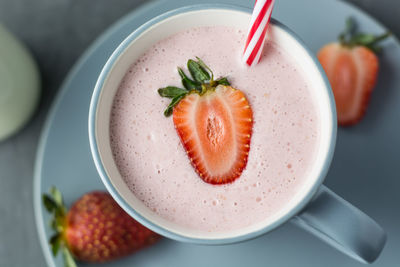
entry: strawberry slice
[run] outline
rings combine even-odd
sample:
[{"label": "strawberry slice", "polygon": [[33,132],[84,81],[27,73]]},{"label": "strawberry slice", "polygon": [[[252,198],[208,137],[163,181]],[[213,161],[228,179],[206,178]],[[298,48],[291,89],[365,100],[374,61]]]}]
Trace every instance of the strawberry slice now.
[{"label": "strawberry slice", "polygon": [[226,77],[214,80],[213,74],[209,67],[205,65],[201,59],[197,58],[197,61],[189,60],[187,65],[193,79],[188,78],[182,69],[178,68],[184,89],[170,86],[158,90],[160,96],[172,98],[171,103],[164,112],[165,116],[173,115],[173,121],[178,134],[192,165],[201,178],[206,182],[212,184],[220,184],[231,183],[240,176],[246,166],[249,152],[253,121],[252,116],[252,110],[243,92],[232,87]]},{"label": "strawberry slice", "polygon": [[218,85],[214,92],[209,92],[201,96],[198,94],[191,94],[187,96],[174,108],[173,115],[173,120],[178,134],[192,164],[199,175],[205,182],[213,184],[222,184],[232,182],[240,176],[247,163],[247,160],[250,147],[250,140],[252,132],[252,111],[248,102],[245,96],[241,91],[228,86]]},{"label": "strawberry slice", "polygon": [[388,33],[378,36],[360,33],[355,34],[354,30],[355,24],[350,18],[347,22],[347,28],[345,32],[339,36],[340,43],[331,43],[322,47],[318,54],[318,58],[321,64],[324,69],[331,84],[335,99],[339,124],[343,126],[353,125],[361,120],[365,113],[369,102],[371,93],[376,84],[379,67],[379,61],[376,53],[380,51],[380,47],[376,44],[390,35]]}]

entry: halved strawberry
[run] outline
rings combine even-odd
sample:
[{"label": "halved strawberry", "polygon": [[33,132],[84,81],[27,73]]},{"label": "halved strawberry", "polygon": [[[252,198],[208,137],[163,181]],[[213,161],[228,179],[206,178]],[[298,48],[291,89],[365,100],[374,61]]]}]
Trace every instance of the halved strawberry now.
[{"label": "halved strawberry", "polygon": [[232,182],[240,176],[247,163],[247,160],[250,147],[250,141],[252,130],[252,111],[246,98],[242,92],[229,86],[218,85],[214,92],[208,92],[201,96],[195,93],[188,95],[175,106],[173,113],[173,120],[177,131],[183,145],[193,166],[199,175],[205,182],[213,184],[220,184]]},{"label": "halved strawberry", "polygon": [[339,36],[340,43],[332,43],[325,46],[318,52],[318,58],[326,73],[331,84],[335,99],[339,125],[351,125],[356,123],[361,120],[366,111],[367,106],[369,102],[370,95],[376,83],[379,66],[378,58],[374,52],[378,52],[380,48],[376,46],[378,42],[386,38],[389,34],[384,34],[380,36],[375,36],[361,33],[357,34],[354,33],[354,23],[350,18],[347,23],[347,28],[345,32]]},{"label": "halved strawberry", "polygon": [[165,113],[166,117],[173,112],[173,120],[178,134],[190,160],[197,173],[205,182],[213,184],[221,184],[230,183],[239,177],[246,166],[249,152],[253,121],[252,116],[252,110],[243,92],[230,86],[226,78],[222,78],[214,81],[211,70],[199,59],[196,61],[189,60],[188,68],[194,79],[189,79],[180,68],[179,72],[182,78],[182,82],[186,89],[171,87],[162,88],[158,90],[161,96],[173,98]]},{"label": "halved strawberry", "polygon": [[336,103],[338,119],[339,125],[350,125],[358,122],[364,116],[370,97],[370,95],[376,83],[379,64],[377,56],[367,48],[363,47],[351,48],[344,47],[335,43],[327,45],[320,50],[318,57],[325,70],[332,87]]}]

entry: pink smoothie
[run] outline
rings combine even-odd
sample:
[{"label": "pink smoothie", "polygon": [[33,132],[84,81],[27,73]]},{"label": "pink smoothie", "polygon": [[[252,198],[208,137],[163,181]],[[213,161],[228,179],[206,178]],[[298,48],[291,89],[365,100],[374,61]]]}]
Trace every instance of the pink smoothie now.
[{"label": "pink smoothie", "polygon": [[[241,62],[241,58],[246,32],[235,28],[218,26],[194,28],[174,35],[155,44],[137,61],[133,63],[123,79],[114,100],[110,123],[112,152],[120,173],[133,194],[158,215],[181,226],[200,231],[218,232],[239,229],[262,221],[272,216],[287,205],[304,184],[310,167],[314,160],[318,144],[319,117],[306,81],[301,69],[290,57],[287,51],[283,51],[273,40],[266,43],[261,63],[250,69]],[[233,87],[240,89],[246,94],[253,110],[254,126],[247,166],[240,177],[231,184],[213,185],[203,182],[193,169],[176,132],[171,118],[164,117],[163,112],[171,100],[158,96],[157,88],[173,85],[182,87],[176,66],[185,68],[187,60],[198,56],[213,70],[216,77],[227,76]]]}]

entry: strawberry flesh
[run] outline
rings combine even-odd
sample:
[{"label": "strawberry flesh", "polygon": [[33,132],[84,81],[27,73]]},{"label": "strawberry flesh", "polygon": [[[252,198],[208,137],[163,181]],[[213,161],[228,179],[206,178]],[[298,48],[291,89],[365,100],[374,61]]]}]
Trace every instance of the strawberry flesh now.
[{"label": "strawberry flesh", "polygon": [[221,184],[230,183],[239,177],[246,166],[249,152],[253,121],[251,108],[245,96],[241,91],[228,86],[218,85],[215,90],[209,91],[202,95],[195,93],[188,95],[175,106],[173,112],[173,120],[178,134],[190,160],[197,173],[205,182],[213,184]]}]

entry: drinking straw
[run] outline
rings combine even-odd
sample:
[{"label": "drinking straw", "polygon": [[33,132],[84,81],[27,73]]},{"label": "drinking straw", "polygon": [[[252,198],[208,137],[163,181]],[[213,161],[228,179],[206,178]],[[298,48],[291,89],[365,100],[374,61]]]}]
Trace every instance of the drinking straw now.
[{"label": "drinking straw", "polygon": [[264,45],[265,41],[265,37],[268,26],[273,8],[275,0],[256,0],[251,19],[250,26],[243,56],[243,60],[245,61],[248,66],[254,66],[259,62]]}]

